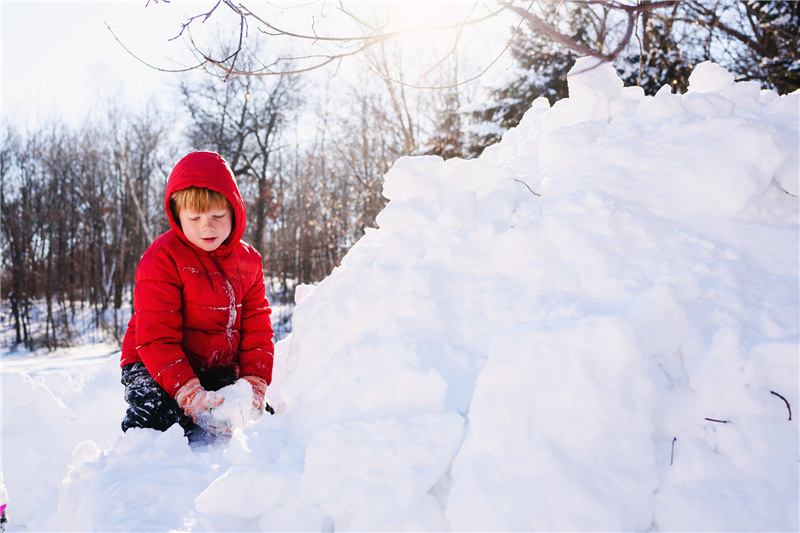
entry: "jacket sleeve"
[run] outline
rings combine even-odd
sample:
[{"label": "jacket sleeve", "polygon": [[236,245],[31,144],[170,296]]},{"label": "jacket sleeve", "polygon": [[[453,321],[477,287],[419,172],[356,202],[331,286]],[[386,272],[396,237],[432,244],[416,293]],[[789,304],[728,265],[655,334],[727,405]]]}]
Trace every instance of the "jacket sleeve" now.
[{"label": "jacket sleeve", "polygon": [[140,358],[154,379],[173,398],[178,388],[195,375],[193,370],[181,347],[183,338],[182,297],[182,283],[175,263],[168,251],[163,248],[147,251],[137,269],[134,295],[136,348]]},{"label": "jacket sleeve", "polygon": [[134,312],[127,326],[127,329],[123,340],[121,352],[121,362],[120,366],[123,367],[129,364],[139,361],[139,357],[136,348],[136,336],[135,332],[136,316]]},{"label": "jacket sleeve", "polygon": [[271,324],[271,310],[266,295],[264,279],[261,270],[261,261],[259,256],[258,260],[258,274],[254,274],[254,282],[243,296],[242,303],[241,332],[239,359],[240,375],[255,375],[263,378],[271,384],[274,352],[273,339],[273,330]]}]

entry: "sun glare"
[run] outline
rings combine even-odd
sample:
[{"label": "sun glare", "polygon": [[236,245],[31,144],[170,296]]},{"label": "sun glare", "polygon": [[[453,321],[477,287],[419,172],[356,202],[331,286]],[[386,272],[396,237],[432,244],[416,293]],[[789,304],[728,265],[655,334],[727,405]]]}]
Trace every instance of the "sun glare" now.
[{"label": "sun glare", "polygon": [[417,75],[428,78],[427,82],[432,83],[427,73],[444,60],[456,58],[461,62],[468,57],[485,62],[490,55],[502,52],[507,36],[507,25],[500,26],[490,15],[492,6],[482,1],[400,1],[343,3],[345,8],[358,16],[367,27],[379,34],[401,33],[393,42],[397,47],[391,52],[402,55],[406,77],[410,74],[409,69],[415,70]]}]

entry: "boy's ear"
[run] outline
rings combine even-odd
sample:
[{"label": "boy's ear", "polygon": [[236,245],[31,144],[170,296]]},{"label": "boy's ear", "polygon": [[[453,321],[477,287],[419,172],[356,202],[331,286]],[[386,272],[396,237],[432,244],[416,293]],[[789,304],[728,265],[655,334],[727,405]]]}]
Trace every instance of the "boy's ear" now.
[{"label": "boy's ear", "polygon": [[179,215],[179,208],[176,203],[174,199],[170,199],[170,210],[174,220],[178,227],[182,229],[182,228]]}]

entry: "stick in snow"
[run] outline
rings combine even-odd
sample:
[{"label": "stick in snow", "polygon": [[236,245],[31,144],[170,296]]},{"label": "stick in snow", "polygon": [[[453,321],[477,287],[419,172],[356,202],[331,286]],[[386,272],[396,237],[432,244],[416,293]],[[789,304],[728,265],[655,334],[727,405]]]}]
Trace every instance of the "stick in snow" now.
[{"label": "stick in snow", "polygon": [[525,182],[519,179],[515,179],[515,181],[520,183],[524,185],[534,196],[541,196],[541,194],[534,192],[529,185]]},{"label": "stick in snow", "polygon": [[675,444],[678,438],[674,437],[672,443],[671,453],[670,462],[671,467],[673,464],[674,454]]},{"label": "stick in snow", "polygon": [[780,394],[773,391],[769,391],[772,392],[770,393],[778,397],[784,401],[787,407],[789,414],[788,420],[791,421],[792,419],[791,411],[791,407],[788,401]]}]

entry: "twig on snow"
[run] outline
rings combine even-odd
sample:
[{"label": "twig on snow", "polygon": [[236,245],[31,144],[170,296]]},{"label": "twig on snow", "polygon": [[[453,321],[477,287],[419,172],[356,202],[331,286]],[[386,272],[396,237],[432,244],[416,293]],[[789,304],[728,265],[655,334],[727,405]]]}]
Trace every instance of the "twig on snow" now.
[{"label": "twig on snow", "polygon": [[529,185],[520,179],[516,178],[515,177],[515,181],[520,183],[524,185],[533,195],[537,196],[541,196],[541,194],[534,192]]},{"label": "twig on snow", "polygon": [[673,464],[674,454],[675,444],[677,440],[677,439],[675,436],[672,441],[671,455],[670,458],[670,466],[674,465]]},{"label": "twig on snow", "polygon": [[786,398],[780,394],[776,392],[770,390],[771,394],[772,394],[778,397],[784,401],[787,407],[789,414],[788,420],[791,421],[792,419],[791,408],[790,404]]}]

